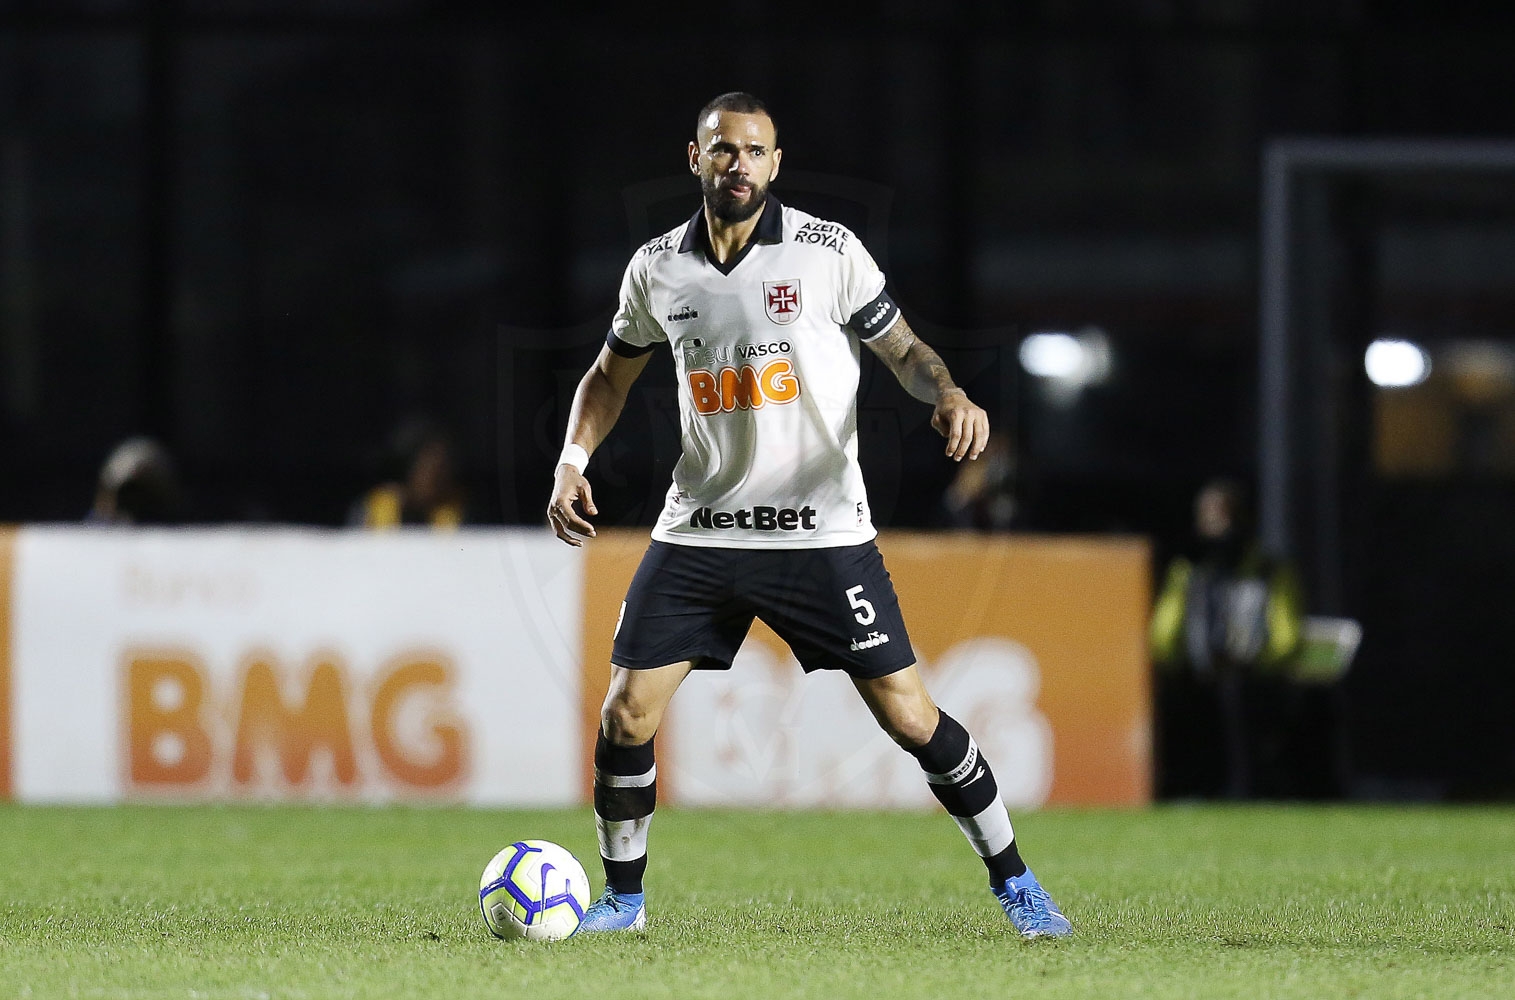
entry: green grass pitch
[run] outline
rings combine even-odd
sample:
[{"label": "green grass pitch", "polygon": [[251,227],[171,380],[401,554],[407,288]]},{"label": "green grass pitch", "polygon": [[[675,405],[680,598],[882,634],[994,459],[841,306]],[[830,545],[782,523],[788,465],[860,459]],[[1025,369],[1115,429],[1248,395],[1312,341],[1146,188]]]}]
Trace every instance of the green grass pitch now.
[{"label": "green grass pitch", "polygon": [[578,854],[599,884],[589,811],[503,812],[438,809],[219,807],[0,808],[0,997],[248,998],[355,997],[515,998],[1024,997],[1515,997],[1515,809],[1359,807],[1173,807],[1124,812],[1046,811],[1016,817],[1027,858],[1076,925],[1072,940],[1025,942],[1014,936],[986,890],[981,868],[945,814],[799,813],[663,810],[654,822],[648,933],[542,945],[489,938],[477,909],[476,879],[491,854],[515,838],[555,839]]}]

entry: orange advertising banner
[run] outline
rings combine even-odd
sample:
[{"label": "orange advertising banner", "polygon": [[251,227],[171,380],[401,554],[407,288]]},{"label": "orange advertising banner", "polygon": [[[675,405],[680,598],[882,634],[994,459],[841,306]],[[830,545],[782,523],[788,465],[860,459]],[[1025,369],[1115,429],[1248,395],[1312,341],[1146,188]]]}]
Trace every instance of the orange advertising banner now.
[{"label": "orange advertising banner", "polygon": [[[1151,713],[1145,633],[1150,602],[1149,547],[1142,539],[885,533],[878,541],[898,594],[920,668],[938,699],[967,725],[992,761],[1008,802],[1015,805],[1138,805],[1152,798]],[[891,806],[931,803],[911,759],[883,741],[877,751],[849,748],[880,740],[855,693],[822,677],[801,678],[799,667],[774,633],[757,624],[731,672],[695,673],[675,698],[659,744],[660,797],[684,803]],[[586,546],[583,711],[586,739],[592,739],[607,686],[612,634],[626,589],[649,540],[643,531],[604,531]],[[586,795],[593,769],[586,759]]]},{"label": "orange advertising banner", "polygon": [[12,727],[11,696],[11,659],[12,595],[16,530],[12,527],[0,526],[0,801],[8,800],[13,795],[11,737]]}]

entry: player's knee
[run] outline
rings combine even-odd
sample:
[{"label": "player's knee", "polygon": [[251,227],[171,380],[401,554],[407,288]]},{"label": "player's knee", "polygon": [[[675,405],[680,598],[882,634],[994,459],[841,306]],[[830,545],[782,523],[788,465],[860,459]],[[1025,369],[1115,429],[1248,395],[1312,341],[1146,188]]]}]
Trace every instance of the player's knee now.
[{"label": "player's knee", "polygon": [[880,720],[885,731],[897,744],[908,749],[922,746],[930,741],[938,722],[938,712],[933,703],[927,702],[892,707],[886,717]]},{"label": "player's knee", "polygon": [[603,706],[601,720],[602,731],[611,743],[623,746],[638,745],[653,738],[660,720],[656,714],[626,699],[609,699]]}]

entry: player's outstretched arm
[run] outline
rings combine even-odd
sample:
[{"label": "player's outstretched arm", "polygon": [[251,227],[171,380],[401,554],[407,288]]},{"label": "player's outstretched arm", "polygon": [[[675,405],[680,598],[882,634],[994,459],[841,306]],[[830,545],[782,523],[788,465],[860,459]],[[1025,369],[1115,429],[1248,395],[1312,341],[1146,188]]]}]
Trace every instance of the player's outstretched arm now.
[{"label": "player's outstretched arm", "polygon": [[[620,415],[630,388],[645,367],[650,354],[626,359],[605,347],[578,385],[572,406],[564,444],[579,446],[591,455],[608,434]],[[595,530],[585,517],[597,514],[589,482],[574,465],[560,464],[556,470],[553,492],[547,510],[548,521],[559,539],[577,548],[582,542],[573,532],[593,538]]]},{"label": "player's outstretched arm", "polygon": [[945,454],[956,461],[977,459],[987,444],[990,426],[986,412],[971,401],[963,390],[955,384],[944,362],[933,349],[918,338],[901,315],[888,333],[865,343],[895,375],[903,386],[913,397],[933,405],[932,426],[947,439]]}]

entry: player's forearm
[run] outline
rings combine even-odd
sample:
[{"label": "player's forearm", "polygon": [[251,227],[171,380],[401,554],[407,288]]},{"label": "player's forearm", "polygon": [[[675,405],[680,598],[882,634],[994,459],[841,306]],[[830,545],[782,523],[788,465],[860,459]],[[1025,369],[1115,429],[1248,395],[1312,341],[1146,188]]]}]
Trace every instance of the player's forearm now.
[{"label": "player's forearm", "polygon": [[934,405],[949,393],[962,391],[956,384],[942,359],[931,347],[915,338],[905,354],[892,368],[901,384],[914,398]]},{"label": "player's forearm", "polygon": [[942,358],[928,345],[916,337],[905,319],[900,316],[889,331],[876,339],[867,342],[868,347],[888,366],[903,387],[915,398],[935,406],[951,393],[963,391],[955,384]]},{"label": "player's forearm", "polygon": [[618,389],[598,365],[589,369],[577,388],[571,410],[565,440],[565,444],[577,444],[592,454],[608,435],[617,421],[626,401],[626,393]]}]

